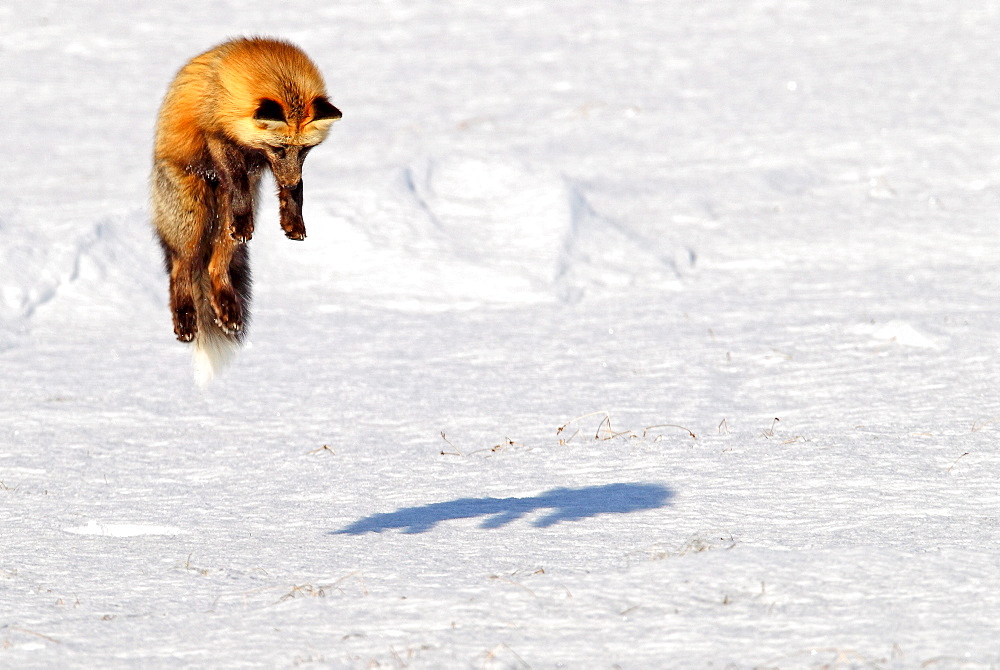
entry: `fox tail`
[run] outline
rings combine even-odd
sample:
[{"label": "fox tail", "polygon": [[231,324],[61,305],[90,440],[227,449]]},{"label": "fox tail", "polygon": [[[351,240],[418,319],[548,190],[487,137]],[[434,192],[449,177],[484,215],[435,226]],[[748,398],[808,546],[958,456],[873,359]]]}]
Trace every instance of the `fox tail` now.
[{"label": "fox tail", "polygon": [[193,343],[193,369],[195,381],[198,387],[204,389],[231,363],[242,344],[246,334],[251,296],[251,278],[247,246],[243,244],[237,249],[230,266],[231,281],[240,303],[243,315],[243,327],[234,333],[225,331],[219,326],[209,299],[212,283],[206,269],[195,281],[195,291],[201,295],[195,295],[197,330]]}]

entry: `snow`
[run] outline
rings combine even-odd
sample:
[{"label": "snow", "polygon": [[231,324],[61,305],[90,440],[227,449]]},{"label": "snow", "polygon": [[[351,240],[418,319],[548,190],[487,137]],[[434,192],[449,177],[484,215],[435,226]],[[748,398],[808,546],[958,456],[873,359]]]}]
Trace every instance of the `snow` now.
[{"label": "snow", "polygon": [[[1000,5],[989,2],[521,2],[184,3],[15,2],[0,7],[0,90],[6,103],[0,197],[0,666],[7,667],[781,667],[988,668],[1000,664],[1000,455],[998,451],[1000,143],[991,84],[1000,78]],[[147,224],[147,180],[155,112],[171,76],[187,58],[230,36],[255,32],[291,38],[317,61],[343,119],[305,164],[305,242],[286,241],[268,192],[250,248],[256,284],[249,345],[204,393],[194,386],[189,349],[173,340],[161,256]]]},{"label": "snow", "polygon": [[62,529],[66,532],[81,535],[99,535],[104,536],[127,537],[142,535],[176,535],[185,532],[180,529],[168,526],[156,526],[137,524],[126,524],[110,525],[100,524],[94,520],[90,520],[86,526],[66,528]]}]

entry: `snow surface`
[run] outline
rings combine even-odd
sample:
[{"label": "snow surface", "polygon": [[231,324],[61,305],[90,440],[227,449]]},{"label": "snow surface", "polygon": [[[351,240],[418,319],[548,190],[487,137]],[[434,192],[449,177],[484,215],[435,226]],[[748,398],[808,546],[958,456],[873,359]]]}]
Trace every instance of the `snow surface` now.
[{"label": "snow surface", "polygon": [[[5,104],[0,199],[0,667],[572,667],[985,668],[1000,665],[1000,452],[998,448],[1000,135],[997,131],[1000,3],[983,0],[876,2],[456,1],[108,3],[10,0],[0,8],[0,93]],[[289,37],[317,60],[344,119],[305,165],[306,242],[285,241],[269,194],[251,247],[257,290],[249,346],[204,395],[192,385],[189,350],[173,340],[161,259],[148,227],[146,185],[154,117],[167,82],[187,58],[230,36],[251,33]]]}]

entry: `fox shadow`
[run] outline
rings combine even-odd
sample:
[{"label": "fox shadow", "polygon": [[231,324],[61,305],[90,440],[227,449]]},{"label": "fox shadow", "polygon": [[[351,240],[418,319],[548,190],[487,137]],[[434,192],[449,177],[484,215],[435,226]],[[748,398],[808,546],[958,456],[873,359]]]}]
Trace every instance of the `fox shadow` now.
[{"label": "fox shadow", "polygon": [[533,497],[519,498],[464,498],[456,500],[400,509],[394,512],[371,515],[330,533],[355,535],[401,528],[403,533],[412,534],[427,532],[443,521],[484,517],[479,528],[488,529],[498,528],[539,510],[548,510],[548,513],[532,522],[535,527],[544,528],[566,521],[575,521],[603,514],[623,514],[665,507],[673,494],[667,487],[656,484],[632,483],[617,483],[605,485],[577,488],[557,488]]}]

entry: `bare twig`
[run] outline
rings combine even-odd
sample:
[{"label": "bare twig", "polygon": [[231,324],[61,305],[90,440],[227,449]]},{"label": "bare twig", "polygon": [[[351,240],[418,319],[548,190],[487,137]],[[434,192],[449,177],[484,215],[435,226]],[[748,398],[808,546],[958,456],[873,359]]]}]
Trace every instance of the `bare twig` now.
[{"label": "bare twig", "polygon": [[497,575],[491,575],[489,578],[492,580],[509,584],[513,585],[522,589],[533,597],[537,597],[536,593],[527,587],[520,583],[511,579]]},{"label": "bare twig", "polygon": [[504,441],[491,447],[482,448],[472,451],[469,455],[485,452],[494,453],[502,451],[508,447],[523,446],[523,444],[517,442],[505,436]]},{"label": "bare twig", "polygon": [[508,645],[505,643],[500,643],[491,650],[486,653],[486,657],[483,664],[484,670],[489,663],[489,667],[493,667],[493,663],[501,653],[505,651],[514,656],[518,663],[515,667],[524,668],[530,668],[530,665]]},{"label": "bare twig", "polygon": [[971,432],[977,432],[982,429],[1000,419],[1000,416],[995,416],[981,423],[974,421],[972,427]]},{"label": "bare twig", "polygon": [[765,439],[769,439],[774,436],[775,432],[775,428],[780,419],[775,417],[770,428],[762,431],[762,435]]},{"label": "bare twig", "polygon": [[968,455],[969,455],[970,452],[965,452],[957,458],[955,460],[951,465],[951,466],[947,468],[946,472],[950,474],[950,473],[955,466],[958,462],[960,460],[964,457]]},{"label": "bare twig", "polygon": [[[574,418],[557,428],[557,435],[563,432],[569,425],[582,419],[588,418],[592,416],[604,415],[606,421],[610,422],[610,412],[603,410],[593,412]],[[604,421],[600,424],[603,425]]]},{"label": "bare twig", "polygon": [[697,436],[689,429],[683,426],[675,424],[660,424],[658,425],[650,426],[644,429],[642,437],[645,438],[648,432],[649,431],[655,428],[675,428],[687,432],[692,439],[697,439]]},{"label": "bare twig", "polygon": [[14,626],[11,626],[9,629],[11,630],[38,637],[58,645],[62,645],[60,641],[47,635],[46,635],[30,630]]},{"label": "bare twig", "polygon": [[601,438],[601,430],[605,423],[607,424],[607,429],[606,433],[610,436],[604,439],[612,439],[614,436],[614,432],[612,428],[610,414],[608,413],[598,426],[597,430],[593,439],[597,440]]},{"label": "bare twig", "polygon": [[455,452],[448,452],[443,450],[439,453],[442,455],[451,455],[464,456],[460,450],[448,440],[444,431],[441,431],[440,434],[442,438]]},{"label": "bare twig", "polygon": [[560,438],[559,443],[561,446],[565,446],[567,444],[575,437],[581,432],[578,428],[574,433],[567,438]]},{"label": "bare twig", "polygon": [[[641,437],[630,430],[615,431],[612,426],[611,414],[605,410],[593,412],[574,418],[557,428],[557,435],[561,434],[572,424],[583,419],[595,416],[603,416],[594,435],[594,440],[611,440],[619,437],[636,438]],[[698,438],[689,428],[675,424],[659,424],[644,428],[641,438],[646,438],[651,430],[658,428],[675,428],[686,432],[694,439]],[[560,438],[560,445],[566,444],[581,432],[578,428],[574,433],[567,438]]]}]

